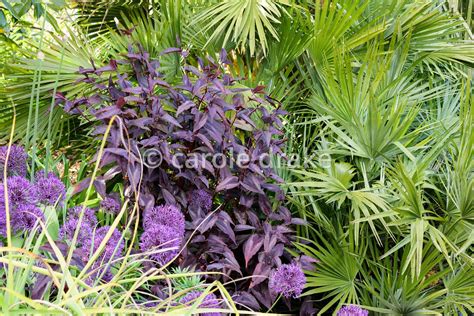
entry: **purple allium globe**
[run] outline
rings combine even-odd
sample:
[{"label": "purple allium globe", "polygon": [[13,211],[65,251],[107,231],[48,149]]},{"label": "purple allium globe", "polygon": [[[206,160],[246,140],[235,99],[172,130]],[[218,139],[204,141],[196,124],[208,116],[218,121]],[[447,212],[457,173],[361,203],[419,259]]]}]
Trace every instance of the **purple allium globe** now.
[{"label": "purple allium globe", "polygon": [[[157,261],[161,265],[165,265],[170,261],[178,254],[179,248],[182,242],[183,235],[173,227],[159,224],[152,225],[145,230],[140,239],[140,247],[143,252],[150,251],[156,251],[156,253],[151,254],[150,258]],[[177,248],[175,249],[163,251],[162,249],[166,249],[167,248]]]},{"label": "purple allium globe", "polygon": [[369,314],[370,313],[366,310],[356,305],[348,305],[343,307],[337,312],[337,316],[368,316]]},{"label": "purple allium globe", "polygon": [[[84,214],[81,222],[76,242],[78,247],[83,245],[92,238],[94,229],[97,224],[97,219],[95,215],[95,210],[86,207],[84,210]],[[59,237],[64,240],[71,242],[72,240],[76,229],[79,225],[79,216],[82,211],[83,207],[81,206],[74,206],[76,207],[69,208],[67,212],[68,214],[67,218],[61,228],[59,232]]]},{"label": "purple allium globe", "polygon": [[[212,293],[207,295],[199,306],[199,308],[220,308],[220,305],[218,300],[214,293]],[[183,297],[179,302],[185,305],[190,306],[195,303],[198,298],[202,295],[202,292],[198,291],[191,291]],[[218,312],[210,312],[208,313],[200,313],[201,316],[219,316],[222,314]]]},{"label": "purple allium globe", "polygon": [[[59,233],[59,237],[64,240],[71,242],[73,238],[75,231],[79,224],[79,220],[76,218],[68,218],[61,227]],[[89,223],[83,219],[81,226],[79,229],[78,236],[76,242],[78,247],[79,247],[85,244],[86,240],[90,239],[93,235],[93,229]]]},{"label": "purple allium globe", "polygon": [[105,197],[100,203],[100,208],[104,210],[104,212],[108,213],[109,214],[116,215],[120,212],[121,206],[119,202],[115,199],[111,197]]},{"label": "purple allium globe", "polygon": [[198,190],[193,190],[188,196],[189,202],[189,206],[192,210],[200,208],[204,211],[207,212],[211,210],[213,202],[212,199],[212,195],[208,192],[206,190],[200,189],[196,189]]},{"label": "purple allium globe", "polygon": [[2,236],[6,237],[7,228],[6,225],[6,211],[4,206],[0,205],[0,236]]},{"label": "purple allium globe", "polygon": [[4,185],[1,181],[0,183],[0,207],[5,207],[5,194]]},{"label": "purple allium globe", "polygon": [[[4,243],[0,240],[0,247],[4,247]],[[0,263],[0,269],[4,269],[4,267],[3,263]],[[0,250],[0,256],[3,256],[3,254]]]},{"label": "purple allium globe", "polygon": [[[112,233],[100,255],[96,262],[103,264],[114,259],[120,257],[125,247],[123,238],[121,233],[115,228]],[[83,248],[86,254],[83,259],[87,261],[92,254],[99,248],[102,242],[105,238],[108,232],[112,228],[109,226],[104,226],[97,229],[93,235],[93,239],[91,238],[87,239],[84,244]]]},{"label": "purple allium globe", "polygon": [[5,199],[4,188],[3,183],[0,182],[0,235],[2,236],[6,236],[6,214]]},{"label": "purple allium globe", "polygon": [[[84,214],[82,220],[83,222],[88,223],[93,229],[97,224],[97,219],[95,214],[95,210],[86,207],[84,211]],[[83,207],[84,206],[74,206],[76,207],[69,208],[67,212],[68,215],[68,219],[78,219],[82,211]]]},{"label": "purple allium globe", "polygon": [[93,286],[95,284],[100,280],[97,279],[99,279],[108,283],[109,282],[113,279],[113,275],[110,269],[105,263],[101,264],[100,262],[94,262],[91,268],[91,272],[89,276],[85,281],[89,286]]},{"label": "purple allium globe", "polygon": [[28,231],[32,230],[35,226],[38,221],[44,221],[44,215],[40,209],[36,206],[27,204],[28,205],[22,205],[18,206],[14,213],[12,217],[12,225],[14,230],[17,231],[21,230]]},{"label": "purple allium globe", "polygon": [[295,298],[301,295],[303,289],[306,282],[306,278],[300,266],[295,263],[290,264],[283,264],[273,272],[270,278],[269,287],[272,292],[283,295],[284,297],[288,298],[292,297]]},{"label": "purple allium globe", "polygon": [[37,203],[37,195],[35,186],[30,183],[27,179],[21,176],[15,176],[8,178],[7,183],[9,194],[10,199],[9,200],[11,206],[16,207],[22,205],[33,205]]},{"label": "purple allium globe", "polygon": [[61,206],[65,198],[66,192],[65,186],[61,180],[52,173],[45,174],[45,171],[39,171],[36,176],[36,188],[38,201],[43,204],[52,206],[59,202]]},{"label": "purple allium globe", "polygon": [[[26,176],[27,172],[27,154],[22,146],[12,145],[10,149],[10,154],[8,158],[7,173],[8,176]],[[5,167],[5,163],[7,156],[8,146],[0,146],[0,177],[3,178],[4,169]]]},{"label": "purple allium globe", "polygon": [[185,221],[183,213],[174,205],[162,205],[152,208],[145,212],[143,222],[144,229],[146,230],[157,225],[163,225],[172,228],[176,231],[178,235],[184,235],[185,229]]}]

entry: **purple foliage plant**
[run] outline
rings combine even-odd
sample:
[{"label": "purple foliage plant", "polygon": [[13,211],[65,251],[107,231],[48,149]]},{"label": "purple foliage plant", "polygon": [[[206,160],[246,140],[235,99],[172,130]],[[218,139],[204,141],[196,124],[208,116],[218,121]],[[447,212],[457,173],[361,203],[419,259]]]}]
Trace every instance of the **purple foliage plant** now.
[{"label": "purple foliage plant", "polygon": [[[125,196],[133,201],[136,192],[141,192],[137,201],[144,211],[144,229],[140,244],[142,250],[152,249],[167,240],[190,240],[177,262],[184,266],[194,266],[199,271],[220,271],[222,275],[208,278],[233,279],[252,276],[234,284],[229,290],[237,294],[234,299],[245,298],[245,303],[252,303],[254,309],[259,309],[261,304],[269,308],[273,302],[268,280],[272,271],[282,264],[293,260],[284,248],[291,246],[292,225],[296,222],[284,204],[284,195],[278,184],[282,181],[268,162],[271,155],[281,155],[283,145],[281,116],[286,114],[278,102],[265,94],[263,85],[252,89],[238,87],[236,80],[225,70],[229,62],[225,51],[221,52],[217,61],[210,57],[197,60],[197,67],[184,64],[179,84],[160,74],[160,62],[150,58],[149,54],[140,48],[136,51],[131,47],[123,60],[111,60],[107,66],[78,70],[84,77],[83,82],[90,85],[92,92],[91,96],[70,100],[59,92],[55,98],[67,112],[94,117],[96,122],[96,135],[103,136],[110,122],[114,118],[101,164],[108,171],[95,181],[97,191],[105,196],[105,184],[125,174],[122,180],[126,183]],[[187,223],[184,239],[157,224],[150,225],[149,220],[158,205],[168,205],[162,211],[173,206],[183,211]],[[179,53],[184,60],[188,53],[176,48],[169,48],[162,54]],[[154,258],[163,262],[170,258]]]}]

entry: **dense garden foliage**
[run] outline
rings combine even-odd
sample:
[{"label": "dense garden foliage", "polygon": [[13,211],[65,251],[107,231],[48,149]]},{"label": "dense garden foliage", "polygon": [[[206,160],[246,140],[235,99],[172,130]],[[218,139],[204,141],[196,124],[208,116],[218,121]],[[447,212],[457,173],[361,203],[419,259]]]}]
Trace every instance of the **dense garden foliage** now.
[{"label": "dense garden foliage", "polygon": [[470,315],[474,313],[474,179],[473,175],[474,65],[474,1],[415,0],[299,1],[267,0],[140,0],[65,1],[1,0],[0,9],[0,314],[120,315],[125,314],[213,315],[266,313],[312,315]]}]

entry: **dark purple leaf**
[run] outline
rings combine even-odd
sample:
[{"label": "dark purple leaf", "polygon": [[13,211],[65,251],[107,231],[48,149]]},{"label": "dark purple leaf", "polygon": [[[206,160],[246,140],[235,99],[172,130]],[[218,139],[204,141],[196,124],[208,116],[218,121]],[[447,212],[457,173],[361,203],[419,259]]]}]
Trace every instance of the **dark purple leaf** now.
[{"label": "dark purple leaf", "polygon": [[179,106],[177,110],[176,115],[180,115],[181,113],[190,109],[195,106],[194,102],[191,101],[187,101],[185,102]]},{"label": "dark purple leaf", "polygon": [[239,186],[239,182],[237,177],[235,176],[231,176],[225,179],[221,182],[219,184],[216,188],[216,192],[218,192],[224,190],[229,190]]},{"label": "dark purple leaf", "polygon": [[248,267],[248,264],[251,258],[259,251],[263,244],[263,237],[259,235],[251,235],[249,239],[244,243],[243,249],[246,267]]},{"label": "dark purple leaf", "polygon": [[176,52],[181,52],[181,49],[179,48],[169,47],[171,48],[168,48],[164,50],[159,54],[162,55],[163,55]]}]

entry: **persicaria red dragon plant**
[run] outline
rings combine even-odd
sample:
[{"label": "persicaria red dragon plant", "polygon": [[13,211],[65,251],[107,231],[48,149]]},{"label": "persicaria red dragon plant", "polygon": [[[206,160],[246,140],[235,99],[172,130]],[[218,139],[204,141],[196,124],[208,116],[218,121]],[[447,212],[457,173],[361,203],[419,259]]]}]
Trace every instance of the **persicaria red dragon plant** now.
[{"label": "persicaria red dragon plant", "polygon": [[[183,64],[181,82],[174,84],[161,75],[159,61],[151,59],[148,53],[141,50],[135,51],[131,47],[123,60],[112,60],[105,67],[78,70],[84,77],[83,82],[90,85],[92,94],[70,101],[60,92],[56,97],[67,112],[96,117],[96,134],[101,137],[114,117],[101,165],[107,172],[95,181],[97,190],[104,198],[107,194],[104,186],[107,181],[126,181],[125,196],[132,200],[139,195],[138,202],[142,209],[143,229],[140,244],[142,251],[150,251],[165,242],[181,247],[189,240],[174,263],[200,271],[221,271],[224,276],[217,276],[225,281],[242,278],[228,289],[234,293],[234,301],[259,311],[262,305],[270,307],[278,295],[269,289],[269,278],[279,266],[295,261],[284,248],[291,247],[291,226],[302,221],[293,217],[284,204],[284,195],[278,184],[281,180],[267,161],[271,156],[282,154],[283,138],[281,116],[286,114],[277,102],[265,94],[262,85],[253,89],[239,87],[236,81],[226,70],[229,61],[225,51],[221,51],[218,62],[208,56],[207,61],[197,58],[198,68]],[[151,257],[161,266],[177,255],[178,251],[170,253],[158,253]],[[184,60],[189,53],[177,48],[169,48],[162,54],[179,53]],[[298,285],[291,293],[291,298],[301,293],[302,276],[298,273]]]}]

